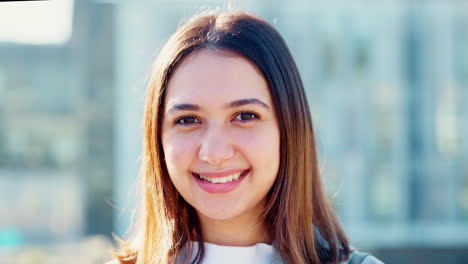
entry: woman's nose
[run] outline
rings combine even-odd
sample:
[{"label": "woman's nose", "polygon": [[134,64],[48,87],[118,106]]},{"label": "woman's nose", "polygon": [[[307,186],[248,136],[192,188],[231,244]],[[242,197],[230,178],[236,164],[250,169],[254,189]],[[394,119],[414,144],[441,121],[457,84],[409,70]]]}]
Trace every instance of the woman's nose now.
[{"label": "woman's nose", "polygon": [[230,159],[234,156],[234,149],[232,145],[231,139],[228,134],[222,127],[212,127],[207,129],[206,133],[202,136],[200,146],[199,153],[199,159],[208,163],[213,166],[220,166],[226,161]]}]

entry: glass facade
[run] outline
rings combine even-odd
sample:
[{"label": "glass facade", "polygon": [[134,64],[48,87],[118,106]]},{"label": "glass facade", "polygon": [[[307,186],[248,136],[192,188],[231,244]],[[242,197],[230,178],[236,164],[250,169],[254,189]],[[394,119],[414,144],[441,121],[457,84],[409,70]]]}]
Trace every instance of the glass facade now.
[{"label": "glass facade", "polygon": [[[90,262],[104,259],[100,257],[87,256],[85,245],[80,245],[88,236],[103,235],[109,238],[113,229],[112,201],[113,153],[114,54],[112,5],[81,1],[74,3],[73,31],[69,39],[61,43],[30,43],[0,42],[0,204],[2,208],[0,224],[0,263],[52,263],[55,255],[75,256],[85,254],[69,263]],[[98,254],[108,256],[109,242],[100,238],[87,243],[96,243],[106,248]],[[47,8],[37,5],[38,12]],[[8,4],[0,3],[0,9]],[[25,3],[7,3],[20,5]]]}]

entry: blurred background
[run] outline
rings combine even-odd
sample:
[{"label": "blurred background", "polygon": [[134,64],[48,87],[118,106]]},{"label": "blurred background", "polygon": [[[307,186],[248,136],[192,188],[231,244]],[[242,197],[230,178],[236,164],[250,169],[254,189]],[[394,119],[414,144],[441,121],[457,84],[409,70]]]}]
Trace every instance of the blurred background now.
[{"label": "blurred background", "polygon": [[180,23],[196,12],[210,8],[241,8],[256,12],[275,24],[286,40],[299,66],[307,92],[316,131],[323,177],[343,225],[355,247],[372,253],[387,263],[437,263],[460,264],[468,262],[468,0],[382,1],[357,0],[347,1],[276,0],[212,1],[167,0],[141,1],[56,0],[25,2],[0,2],[0,209],[0,264],[102,263],[109,259],[113,233],[125,237],[135,199],[135,180],[138,174],[142,127],[142,115],[145,87],[151,63],[164,42]]}]

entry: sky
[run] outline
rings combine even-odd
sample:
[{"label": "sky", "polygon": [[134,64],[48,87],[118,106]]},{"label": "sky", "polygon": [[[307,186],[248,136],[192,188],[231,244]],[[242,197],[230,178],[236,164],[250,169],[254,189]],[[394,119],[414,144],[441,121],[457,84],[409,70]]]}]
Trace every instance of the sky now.
[{"label": "sky", "polygon": [[66,42],[70,39],[72,29],[73,13],[73,0],[51,0],[49,1],[31,1],[9,2],[0,2],[0,42],[9,42],[25,44],[62,44]]}]

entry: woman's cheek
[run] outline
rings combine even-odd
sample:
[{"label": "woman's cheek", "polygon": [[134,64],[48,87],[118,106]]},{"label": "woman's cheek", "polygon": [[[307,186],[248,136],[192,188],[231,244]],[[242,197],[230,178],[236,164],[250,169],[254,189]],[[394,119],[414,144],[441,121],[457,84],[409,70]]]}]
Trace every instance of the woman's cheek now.
[{"label": "woman's cheek", "polygon": [[240,145],[245,155],[256,159],[260,159],[266,162],[276,161],[276,155],[279,155],[279,131],[273,126],[265,126],[263,127],[259,127],[254,129],[246,130],[237,133],[236,138],[238,145]]},{"label": "woman's cheek", "polygon": [[175,133],[167,138],[165,146],[166,161],[168,166],[179,171],[182,170],[188,171],[191,163],[194,159],[196,155],[196,141],[192,135],[180,134]]}]

